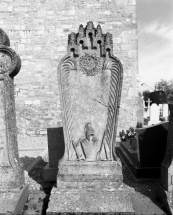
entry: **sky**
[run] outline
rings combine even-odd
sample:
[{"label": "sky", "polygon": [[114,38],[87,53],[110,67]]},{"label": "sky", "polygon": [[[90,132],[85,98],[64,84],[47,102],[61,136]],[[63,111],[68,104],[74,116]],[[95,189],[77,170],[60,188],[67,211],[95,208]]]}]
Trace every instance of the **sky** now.
[{"label": "sky", "polygon": [[173,0],[137,0],[137,13],[138,35],[138,46],[139,74],[141,79],[141,83],[145,83],[150,86],[154,88],[155,83],[163,79],[170,80],[173,76]]}]

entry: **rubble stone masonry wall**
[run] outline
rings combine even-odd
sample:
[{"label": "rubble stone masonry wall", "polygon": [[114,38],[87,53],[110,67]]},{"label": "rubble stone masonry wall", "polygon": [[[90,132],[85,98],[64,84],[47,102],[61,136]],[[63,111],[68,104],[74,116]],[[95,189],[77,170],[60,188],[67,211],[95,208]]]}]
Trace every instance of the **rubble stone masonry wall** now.
[{"label": "rubble stone masonry wall", "polygon": [[0,4],[0,26],[9,36],[11,43],[11,48],[15,50],[21,58],[22,62],[22,67],[19,74],[15,79],[15,99],[17,120],[19,148],[38,148],[47,146],[47,128],[61,126],[62,123],[59,91],[57,77],[57,68],[60,60],[66,54],[68,34],[72,32],[77,32],[80,24],[86,25],[88,21],[93,21],[95,26],[100,24],[104,33],[108,32],[113,34],[113,43],[114,55],[119,58],[123,66],[124,73],[121,103],[121,107],[119,116],[118,131],[124,128],[126,129],[130,126],[135,126],[138,118],[138,83],[137,79],[138,73],[137,31],[136,14],[136,0],[50,0],[3,0]]}]

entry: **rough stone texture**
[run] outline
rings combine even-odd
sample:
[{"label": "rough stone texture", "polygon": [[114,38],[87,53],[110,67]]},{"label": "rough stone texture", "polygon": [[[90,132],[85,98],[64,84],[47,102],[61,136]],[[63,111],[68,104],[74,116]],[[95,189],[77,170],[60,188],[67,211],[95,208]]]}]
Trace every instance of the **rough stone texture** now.
[{"label": "rough stone texture", "polygon": [[80,212],[97,213],[101,213],[106,212],[104,213],[115,212],[134,212],[130,198],[127,191],[122,192],[118,190],[117,189],[117,188],[100,189],[95,189],[93,193],[93,188],[83,189],[78,188],[78,189],[65,190],[61,189],[57,191],[54,187],[51,193],[51,194],[49,206],[47,212],[47,214],[51,214],[57,212],[66,212],[75,213]]},{"label": "rough stone texture", "polygon": [[57,177],[57,187],[63,188],[77,187],[75,188],[82,187],[93,187],[93,192],[95,187],[99,187],[103,188],[104,187],[108,187],[114,184],[114,186],[120,186],[121,183],[122,185],[122,171],[121,166],[119,166],[117,162],[99,161],[101,162],[79,162],[65,161],[67,162],[63,162],[59,165],[59,169]]},{"label": "rough stone texture", "polygon": [[[68,41],[67,54],[61,61],[58,68],[58,74],[60,89],[62,113],[64,137],[65,138],[66,152],[64,157],[69,160],[81,159],[81,153],[78,153],[80,144],[84,152],[83,157],[87,160],[98,160],[97,155],[100,154],[100,157],[104,159],[110,159],[112,156],[112,150],[115,146],[116,135],[122,87],[123,72],[122,63],[113,54],[113,45],[112,36],[109,32],[105,34],[102,33],[102,29],[100,25],[94,26],[93,22],[89,21],[86,26],[80,25],[78,32],[69,34]],[[90,141],[90,135],[93,135],[93,139]],[[74,152],[74,148],[76,149],[76,153]]]},{"label": "rough stone texture", "polygon": [[[137,182],[133,176],[132,178],[132,176],[125,165],[123,165],[123,185],[122,185],[117,189],[120,191],[128,191],[129,193],[130,199],[131,197],[132,206],[135,212],[131,213],[125,213],[130,215],[139,214],[149,214],[147,215],[156,214],[160,214],[161,215],[166,214],[163,210],[162,205],[156,201],[157,191],[158,191],[158,187],[155,183],[140,181]],[[49,201],[49,196],[50,198],[49,192],[47,189],[51,190],[53,186],[57,187],[56,186],[53,182],[53,184],[49,182],[43,182],[44,166],[45,168],[46,163],[44,162],[40,162],[37,167],[35,167],[29,177],[27,176],[25,180],[30,184],[30,195],[29,200],[26,204],[24,214],[28,215],[27,211],[33,210],[38,213],[40,213],[40,206],[43,205],[44,210],[42,210],[43,215],[44,214],[46,213],[47,205]],[[38,195],[39,193],[44,195],[43,190],[42,192],[40,188],[40,184],[42,184],[43,188],[47,190],[46,193],[48,193],[45,198],[42,196]],[[57,215],[59,213],[53,213],[53,212],[50,214],[54,215],[53,214]],[[32,214],[37,214],[35,213],[31,212],[29,213]],[[80,213],[74,213],[77,214],[82,214]],[[111,213],[112,215],[116,213]],[[124,214],[123,211],[121,214]],[[64,214],[66,213],[62,213],[60,214]],[[120,213],[116,214],[120,215]],[[39,199],[37,198],[40,197]],[[109,213],[104,213],[107,214]]]},{"label": "rough stone texture", "polygon": [[169,120],[168,135],[167,140],[166,153],[163,161],[162,164],[161,174],[162,184],[164,188],[167,192],[167,197],[168,201],[171,211],[173,211],[173,105],[169,105],[170,113]]},{"label": "rough stone texture", "polygon": [[[66,53],[66,49],[68,34],[73,31],[76,32],[80,24],[86,25],[87,21],[94,21],[94,25],[100,24],[104,32],[109,32],[113,34],[114,54],[123,63],[124,73],[124,77],[122,94],[122,98],[118,129],[127,129],[131,126],[135,126],[137,121],[138,101],[138,84],[136,78],[138,74],[137,45],[136,3],[136,1],[122,0],[110,1],[112,0],[101,1],[93,0],[85,1],[81,0],[73,1],[69,0],[51,1],[44,1],[39,0],[30,2],[14,1],[3,0],[0,9],[0,27],[4,29],[11,39],[11,47],[20,54],[22,62],[22,68],[20,73],[15,80],[15,88],[17,121],[18,131],[21,135],[25,134],[32,137],[31,135],[42,136],[47,127],[53,127],[62,126],[62,122],[60,106],[60,100],[57,79],[57,67],[61,58]],[[46,144],[46,138],[42,141]],[[23,141],[19,140],[19,146]]]},{"label": "rough stone texture", "polygon": [[57,188],[52,188],[49,206],[47,211],[48,215],[51,212],[69,212],[73,213],[78,212],[117,212],[134,212],[130,199],[128,190],[119,190],[123,183],[122,178],[122,167],[116,162],[97,162],[77,162],[67,161],[62,163],[59,167],[59,172],[57,176]]},{"label": "rough stone texture", "polygon": [[0,189],[13,189],[19,188],[23,185],[24,181],[24,173],[21,166],[19,159],[18,148],[17,138],[16,117],[15,109],[14,86],[14,78],[19,72],[21,66],[21,62],[19,57],[9,46],[9,39],[4,39],[4,37],[9,37],[2,31],[4,30],[0,29],[0,101],[1,113],[0,118],[1,126],[0,133],[1,131],[0,148]]},{"label": "rough stone texture", "polygon": [[21,213],[23,210],[23,208],[28,197],[29,193],[29,187],[30,186],[26,185],[21,190],[15,189],[17,190],[10,190],[7,192],[0,192],[0,200],[1,198],[0,205],[0,214],[12,214],[16,215]]}]

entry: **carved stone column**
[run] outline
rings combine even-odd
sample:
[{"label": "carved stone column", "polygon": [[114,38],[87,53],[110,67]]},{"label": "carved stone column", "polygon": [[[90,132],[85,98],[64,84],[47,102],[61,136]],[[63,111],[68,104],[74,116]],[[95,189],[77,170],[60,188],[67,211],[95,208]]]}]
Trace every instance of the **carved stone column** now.
[{"label": "carved stone column", "polygon": [[10,41],[6,33],[0,28],[0,189],[10,189],[17,188],[21,187],[24,183],[24,173],[19,160],[17,139],[16,116],[15,109],[14,86],[14,78],[18,73],[21,67],[21,61],[19,57],[15,52],[15,51],[10,48]]}]

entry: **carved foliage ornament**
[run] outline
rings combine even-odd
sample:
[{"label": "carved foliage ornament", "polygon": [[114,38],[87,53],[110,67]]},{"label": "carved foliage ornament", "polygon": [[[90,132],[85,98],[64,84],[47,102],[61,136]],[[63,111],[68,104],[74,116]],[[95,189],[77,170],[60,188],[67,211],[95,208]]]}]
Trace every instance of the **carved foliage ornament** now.
[{"label": "carved foliage ornament", "polygon": [[88,76],[93,76],[97,74],[99,72],[101,72],[102,67],[101,58],[100,58],[93,54],[94,55],[85,54],[85,55],[80,57],[79,59],[79,63],[80,71],[81,71]]}]

